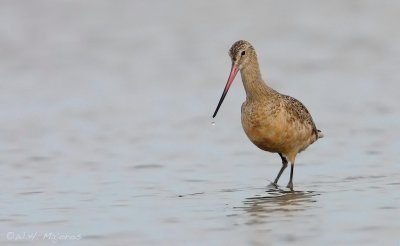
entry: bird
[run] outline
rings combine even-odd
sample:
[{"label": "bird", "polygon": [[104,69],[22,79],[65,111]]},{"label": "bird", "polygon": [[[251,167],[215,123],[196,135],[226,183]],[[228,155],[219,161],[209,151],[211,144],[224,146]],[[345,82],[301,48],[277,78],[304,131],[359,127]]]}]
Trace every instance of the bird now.
[{"label": "bird", "polygon": [[290,179],[286,187],[293,191],[293,175],[296,156],[310,145],[320,138],[324,136],[320,130],[318,130],[311,115],[305,106],[298,100],[290,96],[282,94],[270,87],[262,78],[255,48],[248,41],[240,40],[235,42],[229,50],[229,54],[232,63],[230,73],[224,89],[214,113],[212,117],[215,118],[222,103],[227,94],[229,89],[237,74],[240,71],[243,84],[246,94],[246,98],[241,107],[241,122],[245,133],[252,143],[262,150],[274,153],[278,153],[282,161],[282,165],[275,179],[271,184],[278,188],[278,181],[284,171],[287,167],[289,161],[291,166]]}]

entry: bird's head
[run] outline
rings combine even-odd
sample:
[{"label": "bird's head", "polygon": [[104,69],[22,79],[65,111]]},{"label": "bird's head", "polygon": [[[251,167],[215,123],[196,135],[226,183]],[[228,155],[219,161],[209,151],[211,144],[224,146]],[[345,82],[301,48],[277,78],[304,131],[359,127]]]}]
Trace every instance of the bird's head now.
[{"label": "bird's head", "polygon": [[239,40],[233,44],[229,51],[229,55],[231,58],[233,67],[237,67],[239,70],[245,67],[256,54],[254,49],[252,45],[247,41],[243,40]]},{"label": "bird's head", "polygon": [[229,51],[229,55],[232,61],[232,65],[228,80],[225,87],[213,116],[213,118],[215,117],[228,91],[239,70],[244,68],[250,63],[252,59],[256,58],[256,54],[254,49],[252,45],[248,42],[243,40],[239,40],[233,44]]}]

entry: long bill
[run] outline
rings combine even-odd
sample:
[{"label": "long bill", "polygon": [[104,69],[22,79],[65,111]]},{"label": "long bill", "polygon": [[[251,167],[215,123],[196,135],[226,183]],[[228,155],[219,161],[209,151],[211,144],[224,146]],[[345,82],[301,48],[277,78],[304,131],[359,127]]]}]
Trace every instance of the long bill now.
[{"label": "long bill", "polygon": [[234,64],[232,64],[232,66],[230,74],[228,78],[228,80],[222,94],[216,109],[212,117],[214,118],[216,116],[219,109],[230,87],[237,74],[239,70],[239,66]]}]

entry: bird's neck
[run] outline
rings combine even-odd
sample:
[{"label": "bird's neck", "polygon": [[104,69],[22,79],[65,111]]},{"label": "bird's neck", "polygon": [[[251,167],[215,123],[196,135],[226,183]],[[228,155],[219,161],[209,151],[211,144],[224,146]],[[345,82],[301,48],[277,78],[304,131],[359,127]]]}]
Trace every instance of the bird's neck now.
[{"label": "bird's neck", "polygon": [[249,62],[246,66],[241,69],[241,74],[242,80],[245,90],[247,99],[249,100],[256,99],[258,98],[267,96],[269,89],[270,88],[266,85],[261,76],[259,65],[256,56],[254,56]]}]

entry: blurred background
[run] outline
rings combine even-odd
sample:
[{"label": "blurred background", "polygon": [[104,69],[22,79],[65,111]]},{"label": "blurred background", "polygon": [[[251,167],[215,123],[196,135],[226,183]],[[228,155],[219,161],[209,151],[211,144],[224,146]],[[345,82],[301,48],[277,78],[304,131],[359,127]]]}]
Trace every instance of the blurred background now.
[{"label": "blurred background", "polygon": [[[1,244],[46,245],[56,241],[66,245],[248,245],[289,244],[304,245],[337,244],[399,244],[400,222],[393,217],[400,213],[400,159],[397,154],[400,148],[399,66],[400,62],[400,3],[394,0],[286,1],[66,1],[22,1],[2,0],[0,4],[0,180],[0,240]],[[261,151],[250,143],[241,128],[239,107],[246,98],[240,78],[236,79],[215,120],[211,118],[229,73],[230,59],[227,52],[231,45],[240,38],[250,41],[257,51],[264,80],[274,89],[297,98],[305,104],[325,136],[298,157],[295,175],[296,193],[270,191],[267,186],[281,166],[279,156]],[[25,233],[38,233],[38,241],[16,236]],[[283,186],[289,177],[286,172],[281,181]],[[44,238],[45,233],[56,235],[53,239]]]}]

